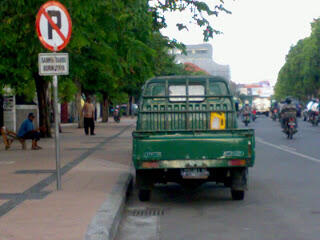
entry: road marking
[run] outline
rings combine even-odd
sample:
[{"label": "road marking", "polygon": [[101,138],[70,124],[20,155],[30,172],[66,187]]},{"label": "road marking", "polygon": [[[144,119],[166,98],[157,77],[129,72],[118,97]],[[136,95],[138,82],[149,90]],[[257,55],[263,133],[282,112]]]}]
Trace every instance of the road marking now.
[{"label": "road marking", "polygon": [[296,149],[285,145],[281,145],[279,146],[288,150],[294,151],[295,153]]},{"label": "road marking", "polygon": [[278,146],[278,145],[273,144],[263,140],[261,138],[257,137],[256,136],[256,141],[262,144],[264,144],[280,150],[283,151],[287,152],[294,155],[301,157],[314,162],[320,163],[320,159],[315,158],[298,152],[292,150],[287,147],[283,147],[283,145]]}]

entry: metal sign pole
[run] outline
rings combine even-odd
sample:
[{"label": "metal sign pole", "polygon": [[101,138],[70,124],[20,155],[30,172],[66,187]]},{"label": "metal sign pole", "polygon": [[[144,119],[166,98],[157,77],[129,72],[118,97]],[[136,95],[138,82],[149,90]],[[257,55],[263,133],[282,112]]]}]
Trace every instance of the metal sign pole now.
[{"label": "metal sign pole", "polygon": [[53,81],[54,101],[54,105],[55,129],[55,140],[56,160],[56,168],[57,186],[57,190],[61,190],[61,177],[60,158],[60,144],[59,133],[58,106],[58,79],[57,75],[54,75],[53,77]]}]

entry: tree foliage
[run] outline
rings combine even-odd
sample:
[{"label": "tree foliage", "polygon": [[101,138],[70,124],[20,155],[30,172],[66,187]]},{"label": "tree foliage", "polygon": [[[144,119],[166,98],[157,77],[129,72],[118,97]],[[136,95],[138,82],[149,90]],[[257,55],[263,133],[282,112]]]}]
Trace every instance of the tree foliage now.
[{"label": "tree foliage", "polygon": [[[144,81],[152,76],[180,74],[189,74],[182,65],[176,64],[174,58],[169,53],[170,48],[178,47],[183,49],[182,45],[161,35],[160,31],[166,24],[165,13],[169,11],[181,12],[190,10],[192,19],[185,19],[177,25],[179,31],[187,27],[186,23],[192,21],[204,30],[204,39],[207,40],[220,32],[213,28],[208,20],[210,16],[217,16],[222,12],[230,13],[225,9],[223,0],[212,1],[211,7],[203,1],[183,0],[94,0],[61,0],[71,15],[73,26],[71,41],[64,51],[69,53],[70,59],[70,76],[59,77],[59,94],[61,101],[71,101],[77,91],[87,94],[98,94],[105,99],[115,98],[119,95],[125,94],[129,97],[138,95]],[[45,125],[50,131],[49,114],[49,87],[51,79],[47,77],[42,77],[38,75],[37,57],[39,52],[46,52],[38,40],[35,29],[35,17],[44,0],[1,0],[0,5],[0,86],[11,86],[17,93],[31,96],[36,88],[40,113],[40,124]]]},{"label": "tree foliage", "polygon": [[188,23],[193,23],[198,25],[203,31],[204,41],[208,41],[211,37],[212,39],[215,34],[220,34],[222,32],[213,27],[209,20],[212,17],[218,17],[220,13],[225,13],[230,14],[231,12],[224,7],[224,0],[199,1],[191,0],[152,0],[150,5],[151,5],[150,9],[153,13],[153,20],[155,29],[159,29],[163,28],[167,26],[165,15],[168,12],[175,12],[175,14],[179,14],[179,12],[184,12],[188,11],[191,15],[191,19],[185,19],[181,18],[181,22],[177,23],[178,30],[188,29]]},{"label": "tree foliage", "polygon": [[294,46],[292,46],[286,58],[286,62],[279,72],[278,79],[275,89],[275,93],[277,100],[289,96],[293,96],[302,100],[306,100],[309,98],[319,96],[320,84],[320,19],[316,19],[311,23],[312,31],[310,36],[301,40]]}]

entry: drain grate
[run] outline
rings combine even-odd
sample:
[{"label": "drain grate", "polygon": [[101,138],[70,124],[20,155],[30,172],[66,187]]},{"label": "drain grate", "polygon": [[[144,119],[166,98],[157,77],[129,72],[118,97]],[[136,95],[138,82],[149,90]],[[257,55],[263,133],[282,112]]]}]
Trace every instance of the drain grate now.
[{"label": "drain grate", "polygon": [[127,210],[128,214],[128,215],[133,216],[139,217],[150,216],[163,216],[164,214],[164,209],[158,208],[132,208]]}]

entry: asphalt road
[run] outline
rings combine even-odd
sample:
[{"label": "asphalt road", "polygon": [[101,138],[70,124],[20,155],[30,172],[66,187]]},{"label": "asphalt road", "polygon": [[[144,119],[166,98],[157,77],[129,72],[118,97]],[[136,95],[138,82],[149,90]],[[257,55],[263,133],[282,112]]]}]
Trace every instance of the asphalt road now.
[{"label": "asphalt road", "polygon": [[[121,224],[117,240],[221,240],[320,240],[320,127],[314,127],[307,123],[299,121],[299,132],[295,135],[293,140],[287,140],[285,135],[281,132],[279,123],[261,116],[255,123],[251,123],[248,127],[256,129],[256,164],[249,172],[249,188],[244,201],[232,201],[229,190],[213,184],[207,184],[197,189],[192,190],[186,190],[177,185],[162,185],[155,188],[153,192],[151,201],[146,203],[139,202],[136,189],[134,190],[127,204],[126,213]],[[145,211],[151,208],[155,211]]]}]

